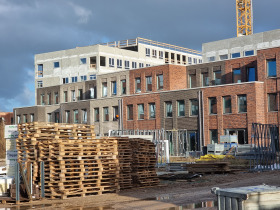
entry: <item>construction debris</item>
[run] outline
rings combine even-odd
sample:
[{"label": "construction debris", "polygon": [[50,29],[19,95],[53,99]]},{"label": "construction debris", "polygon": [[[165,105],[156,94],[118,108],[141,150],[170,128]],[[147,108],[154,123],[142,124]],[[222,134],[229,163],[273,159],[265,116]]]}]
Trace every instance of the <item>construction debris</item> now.
[{"label": "construction debris", "polygon": [[101,194],[108,192],[117,192],[121,189],[134,187],[151,186],[158,184],[158,179],[154,168],[156,163],[155,154],[155,148],[154,144],[148,141],[140,139],[116,138],[103,138],[99,139],[95,138],[94,125],[75,125],[52,123],[41,123],[35,122],[18,125],[19,135],[17,140],[18,160],[26,169],[28,163],[32,163],[33,167],[33,184],[41,186],[41,173],[40,162],[44,162],[44,176],[45,196],[49,198],[67,198],[73,196],[81,196]]}]

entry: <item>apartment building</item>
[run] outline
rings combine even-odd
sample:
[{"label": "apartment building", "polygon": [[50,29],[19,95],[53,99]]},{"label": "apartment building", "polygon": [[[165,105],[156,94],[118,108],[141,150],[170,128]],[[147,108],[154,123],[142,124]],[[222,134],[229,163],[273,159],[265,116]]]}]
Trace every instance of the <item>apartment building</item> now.
[{"label": "apartment building", "polygon": [[[96,65],[95,77],[83,81],[77,80],[63,84],[57,84],[36,88],[37,100],[37,106],[14,109],[14,114],[17,122],[44,121],[70,123],[86,123],[95,125],[97,135],[107,135],[110,130],[158,130],[163,129],[170,132],[171,155],[182,155],[187,151],[196,151],[210,143],[218,143],[221,135],[234,133],[238,135],[238,140],[240,144],[250,143],[252,123],[267,123],[279,124],[279,101],[280,51],[279,30],[203,44],[203,58],[206,62],[186,65],[181,63],[183,54],[177,58],[167,53],[161,63],[154,63],[147,67],[143,66],[131,69],[105,70],[99,66],[100,59]],[[116,57],[124,48],[100,45],[91,47],[102,47],[116,50]],[[147,47],[138,42],[138,52],[143,47],[145,62],[151,58],[146,58],[146,51]],[[183,131],[180,142],[175,135],[175,131]],[[211,54],[216,59],[208,59]],[[46,84],[51,76],[46,76]],[[180,145],[184,145],[184,150],[180,150]],[[57,76],[52,69],[53,77]],[[254,53],[246,53],[252,49]],[[169,60],[174,58],[174,64]],[[227,54],[227,58],[220,56]],[[73,64],[73,69],[78,67]],[[89,75],[94,75],[88,70]],[[238,55],[231,55],[238,52]]]}]

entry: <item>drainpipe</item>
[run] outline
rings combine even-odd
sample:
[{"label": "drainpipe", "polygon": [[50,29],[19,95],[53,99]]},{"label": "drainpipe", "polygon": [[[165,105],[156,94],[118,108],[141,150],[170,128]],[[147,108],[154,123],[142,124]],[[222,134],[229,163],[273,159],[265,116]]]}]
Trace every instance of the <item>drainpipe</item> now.
[{"label": "drainpipe", "polygon": [[203,106],[202,97],[203,99],[202,95],[202,91],[198,91],[198,97],[199,113],[198,119],[199,123],[199,143],[200,151],[204,151],[202,149],[203,141],[204,140],[202,140],[204,136],[203,133],[204,135],[203,123],[204,119],[203,118]]}]

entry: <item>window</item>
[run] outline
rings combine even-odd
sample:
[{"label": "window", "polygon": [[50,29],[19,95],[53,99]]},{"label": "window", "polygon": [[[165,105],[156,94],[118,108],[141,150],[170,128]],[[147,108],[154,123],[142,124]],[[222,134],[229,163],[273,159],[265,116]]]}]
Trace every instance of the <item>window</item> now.
[{"label": "window", "polygon": [[114,58],[109,58],[109,65],[110,67],[114,67]]},{"label": "window", "polygon": [[86,64],[86,58],[80,58],[80,65]]},{"label": "window", "polygon": [[192,99],[190,100],[191,106],[191,114],[190,112],[191,116],[197,116],[198,114],[198,109],[199,111],[198,106],[198,100],[196,99]]},{"label": "window", "polygon": [[220,60],[224,60],[228,59],[228,55],[226,54],[224,55],[220,55]]},{"label": "window", "polygon": [[163,75],[157,75],[157,88],[158,90],[162,90],[163,88]]},{"label": "window", "polygon": [[74,101],[76,101],[76,97],[75,90],[71,90],[71,99],[72,103]]},{"label": "window", "polygon": [[117,121],[119,118],[119,110],[118,106],[113,106],[113,121]]},{"label": "window", "polygon": [[185,104],[184,100],[178,100],[177,103],[177,116],[181,117],[179,116],[185,116]]},{"label": "window", "polygon": [[239,69],[234,69],[233,72],[233,83],[241,83],[241,70]]},{"label": "window", "polygon": [[77,82],[77,76],[73,77],[71,77],[71,79],[72,83]]},{"label": "window", "polygon": [[135,92],[138,93],[136,92],[141,92],[141,78],[139,77],[140,78],[136,78],[135,81]]},{"label": "window", "polygon": [[152,52],[152,56],[156,58],[157,56],[157,51],[153,49]]},{"label": "window", "polygon": [[42,94],[41,93],[40,98],[41,105],[45,105],[44,98],[44,94]]},{"label": "window", "polygon": [[125,69],[129,69],[130,68],[129,65],[129,61],[125,61]]},{"label": "window", "polygon": [[238,98],[238,109],[239,113],[242,113],[247,112],[247,99],[246,95],[239,95]]},{"label": "window", "polygon": [[199,59],[199,63],[202,63],[202,59]]},{"label": "window", "polygon": [[223,113],[225,114],[232,113],[231,104],[231,96],[224,96],[223,99]]},{"label": "window", "polygon": [[111,93],[112,95],[116,95],[117,93],[117,85],[116,81],[112,81],[111,84]]},{"label": "window", "polygon": [[63,78],[63,84],[68,84],[69,83],[69,79],[67,78]]},{"label": "window", "polygon": [[209,98],[209,114],[217,114],[217,101],[215,97],[211,97],[213,98]]},{"label": "window", "polygon": [[240,52],[236,53],[232,53],[231,56],[233,58],[239,58],[241,56],[240,53]]},{"label": "window", "polygon": [[60,67],[60,63],[58,62],[54,62],[54,68],[59,68]]},{"label": "window", "polygon": [[133,120],[133,105],[127,105],[127,120]]},{"label": "window", "polygon": [[188,57],[188,64],[192,64],[192,58],[190,57]]},{"label": "window", "polygon": [[87,80],[87,76],[85,75],[81,76],[80,75],[81,81],[86,81]]},{"label": "window", "polygon": [[155,103],[149,103],[149,117],[150,119],[154,119],[156,116],[156,108]]},{"label": "window", "polygon": [[51,113],[47,113],[47,120],[48,122],[52,122],[52,118]]},{"label": "window", "polygon": [[23,123],[27,123],[27,114],[24,114],[23,117]]},{"label": "window", "polygon": [[246,51],[244,52],[244,56],[250,56],[254,55],[254,50],[249,50],[251,51]]},{"label": "window", "polygon": [[34,113],[30,114],[30,122],[34,122],[34,114],[32,114]]},{"label": "window", "polygon": [[126,94],[126,79],[122,79],[124,80],[121,80],[121,94]]},{"label": "window", "polygon": [[100,56],[100,66],[104,66],[105,68],[106,64],[106,57],[102,56]]},{"label": "window", "polygon": [[172,117],[172,103],[170,100],[169,102],[165,102],[165,114],[166,112],[165,116],[168,117]]},{"label": "window", "polygon": [[189,77],[189,87],[192,88],[196,87],[196,75],[194,74],[190,74]]},{"label": "window", "polygon": [[215,60],[215,56],[212,56],[207,58],[208,60],[208,62],[214,62]]},{"label": "window", "polygon": [[74,117],[73,115],[74,123],[78,123],[79,122],[78,117],[78,110],[74,110],[73,113]]},{"label": "window", "polygon": [[17,124],[21,124],[21,116],[19,115],[17,115]]},{"label": "window", "polygon": [[59,102],[58,92],[55,92],[54,95],[54,100],[55,104],[58,104]]},{"label": "window", "polygon": [[147,76],[146,79],[146,91],[152,91],[152,76]]},{"label": "window", "polygon": [[247,80],[248,82],[255,81],[256,81],[256,79],[255,68],[253,67],[251,67],[247,69]]},{"label": "window", "polygon": [[50,105],[51,105],[51,93],[48,93],[47,96],[47,104]]},{"label": "window", "polygon": [[65,90],[63,94],[64,96],[64,102],[68,102],[68,92],[66,91]]},{"label": "window", "polygon": [[89,91],[90,95],[90,99],[94,99],[95,97],[95,87],[90,87]]},{"label": "window", "polygon": [[196,63],[197,65],[197,58],[195,58],[193,60],[195,65]]},{"label": "window", "polygon": [[68,111],[65,111],[65,123],[70,123],[70,111],[66,110]]},{"label": "window", "polygon": [[121,59],[117,59],[117,68],[122,68],[122,60]]},{"label": "window", "polygon": [[139,68],[143,68],[144,67],[144,63],[139,63]]},{"label": "window", "polygon": [[107,82],[103,82],[102,85],[102,95],[103,97],[107,97]]},{"label": "window", "polygon": [[277,93],[272,93],[268,94],[268,111],[278,111],[277,97]]},{"label": "window", "polygon": [[221,83],[221,71],[215,71],[214,74],[215,85],[220,85]]},{"label": "window", "polygon": [[150,67],[151,65],[150,64],[146,64],[146,67]]},{"label": "window", "polygon": [[138,120],[144,119],[144,104],[138,104]]},{"label": "window", "polygon": [[87,110],[86,109],[82,109],[82,122],[83,124],[87,124]]},{"label": "window", "polygon": [[159,58],[162,59],[163,59],[163,51],[159,51]]},{"label": "window", "polygon": [[38,88],[42,88],[43,86],[43,81],[37,81],[37,86]]},{"label": "window", "polygon": [[218,142],[218,133],[217,129],[213,130],[210,130],[210,140],[211,144],[219,143]]},{"label": "window", "polygon": [[38,64],[37,68],[38,66],[38,77],[43,77],[43,64]]},{"label": "window", "polygon": [[100,117],[99,116],[99,108],[94,108],[94,120],[95,122],[99,122]]},{"label": "window", "polygon": [[146,48],[146,56],[148,56],[149,58],[150,54],[150,49],[148,48]]},{"label": "window", "polygon": [[94,75],[90,75],[90,80],[96,80],[96,74],[92,74]]},{"label": "window", "polygon": [[60,117],[59,112],[55,112],[54,115],[55,119],[55,123],[59,123],[59,119]]},{"label": "window", "polygon": [[269,59],[271,60],[267,60],[267,76],[270,77],[276,77],[276,59]]},{"label": "window", "polygon": [[109,108],[107,107],[103,107],[103,121],[109,121]]},{"label": "window", "polygon": [[78,100],[83,100],[83,91],[84,90],[80,89],[78,91]]},{"label": "window", "polygon": [[132,62],[132,67],[133,69],[137,68],[137,63],[136,62]]},{"label": "window", "polygon": [[209,86],[209,78],[208,73],[202,73],[201,76],[201,82],[202,86]]}]

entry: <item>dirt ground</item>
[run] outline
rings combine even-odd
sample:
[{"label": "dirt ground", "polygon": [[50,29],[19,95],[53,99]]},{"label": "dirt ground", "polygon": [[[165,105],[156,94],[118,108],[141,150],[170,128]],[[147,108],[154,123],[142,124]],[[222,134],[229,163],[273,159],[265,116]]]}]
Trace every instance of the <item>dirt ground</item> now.
[{"label": "dirt ground", "polygon": [[239,172],[232,174],[211,174],[196,178],[190,181],[183,180],[171,181],[162,180],[159,186],[153,187],[143,188],[124,190],[117,194],[107,194],[94,196],[70,198],[65,200],[51,200],[35,201],[17,206],[9,204],[0,204],[0,208],[23,210],[28,209],[50,209],[84,210],[95,209],[101,210],[108,209],[167,209],[171,210],[188,209],[216,209],[216,207],[199,208],[207,201],[212,202],[216,200],[216,196],[211,193],[211,188],[214,187],[226,188],[259,185],[264,183],[266,184],[280,187],[280,170],[276,171],[264,172],[259,173]]}]

